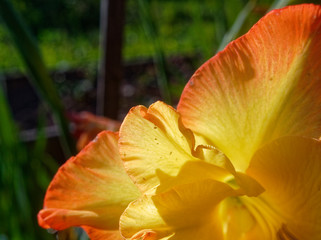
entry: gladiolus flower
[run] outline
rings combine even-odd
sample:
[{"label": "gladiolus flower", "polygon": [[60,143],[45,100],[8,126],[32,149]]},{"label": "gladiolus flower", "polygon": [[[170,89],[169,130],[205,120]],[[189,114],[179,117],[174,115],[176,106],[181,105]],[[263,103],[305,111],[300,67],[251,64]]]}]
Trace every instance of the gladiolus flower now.
[{"label": "gladiolus flower", "polygon": [[132,108],[121,125],[119,133],[104,132],[75,157],[67,161],[59,170],[49,187],[44,202],[44,209],[39,212],[38,218],[40,226],[58,230],[74,226],[83,226],[92,239],[124,239],[217,240],[284,239],[321,240],[321,143],[318,139],[321,135],[321,7],[314,5],[298,5],[272,11],[263,18],[246,34],[233,42],[197,70],[184,89],[177,110],[159,101],[148,108],[141,106]]}]

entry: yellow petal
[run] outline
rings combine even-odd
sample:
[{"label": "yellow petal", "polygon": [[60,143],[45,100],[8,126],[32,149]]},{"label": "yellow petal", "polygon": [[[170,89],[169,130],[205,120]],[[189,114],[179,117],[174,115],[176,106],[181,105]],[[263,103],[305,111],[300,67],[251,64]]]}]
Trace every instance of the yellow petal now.
[{"label": "yellow petal", "polygon": [[138,198],[140,194],[138,190],[126,173],[119,156],[118,149],[118,134],[105,131],[98,135],[97,139],[91,143],[75,157],[70,159],[61,167],[48,188],[44,202],[44,208],[38,213],[39,224],[45,228],[51,228],[59,230],[74,226],[86,225],[107,230],[118,230],[119,217],[130,202]]},{"label": "yellow petal", "polygon": [[155,239],[182,239],[186,240],[199,239],[205,240],[222,239],[222,227],[220,221],[218,220],[217,207],[220,202],[227,197],[239,195],[238,193],[226,184],[209,179],[198,182],[177,186],[166,192],[151,196],[147,195],[136,201],[132,202],[122,215],[120,221],[120,226],[121,232],[124,237],[129,238],[142,231],[146,230],[153,231]]},{"label": "yellow petal", "polygon": [[265,146],[254,155],[247,173],[261,183],[266,190],[261,196],[260,204],[254,203],[253,204],[257,211],[258,220],[262,223],[262,229],[273,236],[277,235],[285,236],[290,239],[291,235],[301,240],[316,240],[321,239],[321,193],[320,189],[321,185],[321,142],[316,140],[300,137],[285,137]]},{"label": "yellow petal", "polygon": [[194,151],[194,137],[192,132],[187,129],[181,124],[179,114],[171,107],[161,102],[157,102],[148,109],[141,106],[133,108],[126,117],[121,127],[119,144],[120,148],[120,153],[127,172],[132,178],[137,186],[144,192],[158,189],[158,193],[177,185],[190,183],[208,178],[219,181],[223,181],[230,177],[235,177],[238,185],[242,188],[243,194],[251,195],[257,195],[264,190],[251,178],[235,171],[233,166],[226,156],[216,149],[210,146],[197,146]]},{"label": "yellow petal", "polygon": [[135,183],[142,191],[146,191],[158,185],[160,181],[155,171],[161,171],[167,175],[174,176],[179,172],[181,166],[186,162],[190,160],[198,159],[192,156],[193,147],[193,136],[191,132],[183,127],[180,121],[179,114],[171,107],[161,102],[157,102],[147,109],[142,106],[134,107],[125,118],[120,130],[120,137],[119,142],[120,154],[125,166],[127,173],[131,176]]},{"label": "yellow petal", "polygon": [[321,7],[314,5],[305,5],[292,6],[279,10],[273,11],[260,20],[247,34],[231,43],[223,50],[203,65],[193,76],[185,88],[178,106],[178,110],[182,115],[182,120],[185,126],[194,132],[206,138],[209,143],[219,148],[230,159],[237,170],[245,171],[251,158],[256,150],[265,143],[282,136],[293,135],[320,137],[321,133],[321,116],[320,112],[321,98],[321,60]]},{"label": "yellow petal", "polygon": [[202,180],[209,179],[215,180],[223,182],[224,180],[228,180],[233,178],[233,176],[230,172],[225,169],[203,161],[198,160],[194,161],[189,161],[182,165],[180,170],[177,175],[178,176],[173,177],[166,174],[156,169],[156,174],[160,182],[160,183],[156,190],[157,193],[165,192],[175,186],[192,183]]}]

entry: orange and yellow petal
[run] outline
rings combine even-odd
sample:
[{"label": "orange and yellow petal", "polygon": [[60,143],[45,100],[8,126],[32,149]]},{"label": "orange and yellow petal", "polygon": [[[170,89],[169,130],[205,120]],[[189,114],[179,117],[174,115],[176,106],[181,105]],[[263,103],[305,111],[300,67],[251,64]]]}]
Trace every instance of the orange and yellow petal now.
[{"label": "orange and yellow petal", "polygon": [[263,191],[260,185],[253,179],[241,173],[235,171],[234,167],[226,156],[218,150],[213,147],[200,145],[195,147],[194,137],[192,132],[184,127],[180,121],[180,115],[171,107],[162,102],[158,102],[147,108],[139,106],[132,109],[125,119],[120,130],[120,139],[119,143],[121,156],[127,172],[133,179],[136,185],[144,192],[149,191],[160,192],[177,185],[190,183],[208,178],[220,181],[224,181],[228,178],[235,178],[238,186],[242,188],[243,193],[250,196],[257,195]]},{"label": "orange and yellow petal", "polygon": [[135,183],[143,192],[150,191],[157,191],[158,193],[177,185],[189,183],[207,178],[220,181],[224,181],[228,177],[235,178],[247,195],[258,195],[263,189],[251,178],[235,171],[233,166],[226,156],[216,149],[210,146],[195,146],[193,133],[182,125],[180,121],[180,115],[171,107],[162,102],[158,102],[147,108],[140,106],[133,108],[126,117],[120,129],[120,139],[119,144],[121,157],[124,162],[127,173],[131,176]]},{"label": "orange and yellow petal", "polygon": [[214,145],[227,155],[238,170],[244,171],[247,167],[252,156],[257,149],[270,141],[286,135],[296,135],[314,137],[321,137],[321,116],[320,112],[321,98],[321,63],[320,59],[321,51],[321,6],[309,4],[285,7],[271,12],[264,17],[245,35],[230,44],[223,50],[203,65],[193,76],[185,88],[178,106],[178,110],[182,115],[182,120],[185,126],[197,134],[204,137],[208,143]]},{"label": "orange and yellow petal", "polygon": [[58,171],[47,190],[44,202],[44,208],[38,213],[38,219],[41,227],[59,230],[67,228],[71,226],[78,226],[85,225],[101,229],[110,230],[117,230],[120,216],[129,203],[139,197],[140,193],[126,173],[119,155],[118,148],[118,134],[106,131],[101,133],[97,136],[96,140],[91,143],[75,157],[68,160]]},{"label": "orange and yellow petal", "polygon": [[120,218],[120,226],[121,234],[128,239],[136,239],[134,237],[143,232],[150,232],[153,239],[183,239],[187,240],[198,239],[206,240],[217,239],[222,239],[222,227],[218,217],[217,207],[220,202],[227,197],[239,195],[236,191],[226,184],[211,179],[207,179],[202,181],[177,186],[165,192],[155,195],[145,195],[140,199],[131,203]]},{"label": "orange and yellow petal", "polygon": [[192,155],[193,147],[193,134],[181,124],[179,114],[171,107],[161,102],[156,102],[148,108],[141,106],[132,108],[126,117],[120,129],[120,135],[119,144],[120,154],[128,174],[134,181],[137,186],[144,192],[159,185],[159,178],[156,172],[161,172],[171,176],[176,176],[182,165],[188,161],[197,159]]},{"label": "orange and yellow petal", "polygon": [[314,240],[321,239],[321,193],[320,189],[321,185],[321,142],[317,140],[300,137],[284,137],[273,142],[265,146],[254,155],[247,173],[261,183],[266,190],[257,200],[244,199],[249,203],[249,207],[253,206],[253,211],[266,234],[277,239],[275,235],[287,236],[290,240],[289,236],[296,236],[292,239],[309,240]]},{"label": "orange and yellow petal", "polygon": [[111,231],[98,229],[90,227],[83,227],[86,232],[91,240],[123,240],[123,238],[118,230]]}]

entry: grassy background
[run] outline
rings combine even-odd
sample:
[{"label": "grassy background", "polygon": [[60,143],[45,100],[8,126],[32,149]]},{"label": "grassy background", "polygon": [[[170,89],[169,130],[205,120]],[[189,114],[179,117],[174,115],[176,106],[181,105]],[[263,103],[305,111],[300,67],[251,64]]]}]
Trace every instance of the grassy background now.
[{"label": "grassy background", "polygon": [[[37,38],[46,62],[50,69],[65,69],[77,67],[95,68],[99,55],[99,31],[98,27],[99,11],[99,4],[88,0],[81,3],[77,1],[65,0],[54,1],[48,0],[48,4],[44,5],[38,0],[29,1],[15,0],[15,5],[21,13]],[[149,8],[157,35],[166,56],[181,55],[200,55],[199,64],[214,55],[227,30],[231,28],[238,14],[244,7],[248,1],[244,0],[231,0],[223,1],[203,0],[199,1],[191,0],[171,0],[147,0]],[[136,0],[126,0],[126,21],[124,37],[124,46],[123,53],[125,61],[148,58],[152,57],[155,53],[153,44],[144,30],[140,10]],[[0,26],[0,72],[9,71],[19,71],[23,70],[23,65],[4,27]],[[269,0],[256,1],[256,5],[238,35],[245,32],[251,26],[268,10],[273,1]],[[299,3],[308,1],[293,1],[290,3]],[[59,18],[60,13],[65,18]]]}]

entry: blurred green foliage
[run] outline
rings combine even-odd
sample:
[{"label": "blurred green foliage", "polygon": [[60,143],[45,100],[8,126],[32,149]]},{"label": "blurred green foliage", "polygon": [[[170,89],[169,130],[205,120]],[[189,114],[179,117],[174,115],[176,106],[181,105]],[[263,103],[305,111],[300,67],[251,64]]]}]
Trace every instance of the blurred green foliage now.
[{"label": "blurred green foliage", "polygon": [[100,3],[99,1],[85,0],[78,1],[76,0],[46,0],[45,2],[42,0],[32,0],[28,1],[20,0],[12,0],[14,7],[19,11],[26,21],[27,25],[31,27],[32,32],[37,35],[45,29],[63,29],[71,34],[81,34],[85,32],[89,32],[93,29],[97,29],[99,25],[99,16],[98,18]]},{"label": "blurred green foliage", "polygon": [[0,240],[20,240],[24,239],[28,240],[37,239],[52,239],[46,231],[41,229],[37,226],[36,217],[38,209],[42,207],[42,197],[50,180],[52,175],[57,170],[57,163],[49,156],[45,152],[46,139],[40,122],[37,140],[31,149],[27,149],[25,145],[19,139],[19,135],[11,115],[9,107],[6,102],[2,88],[0,88],[0,114],[1,118],[0,125],[0,218],[1,222],[0,227]]},{"label": "blurred green foliage", "polygon": [[[43,53],[46,62],[50,69],[80,67],[95,68],[99,55],[99,1],[84,0],[80,1],[72,0],[47,0],[44,5],[43,0],[13,0],[14,5],[26,20],[27,25],[31,27],[32,32],[36,35]],[[227,0],[223,1],[203,0],[199,1],[193,0],[143,0],[149,2],[151,15],[157,29],[159,40],[166,56],[179,55],[200,55],[198,65],[214,55],[224,35],[232,26],[238,14],[244,7],[248,0]],[[153,45],[143,28],[143,24],[140,17],[138,4],[137,0],[127,0],[125,33],[123,54],[126,61],[140,58],[150,58],[156,53]],[[11,42],[5,29],[0,26],[0,71],[11,71],[24,69],[22,64]],[[238,35],[242,34],[260,18],[264,15],[274,1],[270,0],[258,0],[254,9],[248,17]],[[290,4],[309,2],[320,3],[320,1],[312,1],[294,0]]]}]

